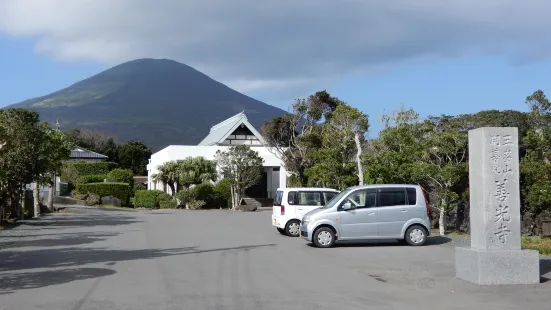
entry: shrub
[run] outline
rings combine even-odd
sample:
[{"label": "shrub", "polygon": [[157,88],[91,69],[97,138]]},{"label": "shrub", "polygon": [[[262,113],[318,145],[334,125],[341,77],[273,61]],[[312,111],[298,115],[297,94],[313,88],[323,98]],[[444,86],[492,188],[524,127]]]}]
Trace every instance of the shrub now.
[{"label": "shrub", "polygon": [[199,209],[205,205],[205,202],[201,200],[193,200],[188,203],[190,209],[196,210]]},{"label": "shrub", "polygon": [[134,180],[132,171],[127,169],[124,169],[118,168],[113,170],[112,170],[107,174],[107,178],[116,180],[120,182],[126,183],[132,188],[134,184]]},{"label": "shrub", "polygon": [[226,208],[231,207],[231,193],[230,184],[229,180],[225,179],[221,179],[214,187],[213,190],[214,190],[216,205],[222,208]]},{"label": "shrub", "polygon": [[109,162],[89,163],[82,161],[78,161],[74,162],[68,163],[63,164],[63,165],[60,177],[62,182],[68,182],[76,184],[79,177],[86,175],[106,175],[118,165],[115,163]]},{"label": "shrub", "polygon": [[164,192],[162,192],[162,193],[158,195],[157,200],[160,201],[170,201],[174,199],[172,196]]},{"label": "shrub", "polygon": [[73,198],[77,200],[86,200],[88,196],[88,193],[83,193],[76,191],[73,194]]},{"label": "shrub", "polygon": [[178,205],[175,199],[170,199],[172,200],[164,201],[159,201],[159,205],[160,209],[175,209],[179,206]]},{"label": "shrub", "polygon": [[176,194],[176,196],[179,207],[185,207],[187,203],[188,203],[194,199],[192,196],[192,192],[190,190],[184,189],[180,191]]},{"label": "shrub", "polygon": [[128,203],[130,194],[130,188],[128,184],[125,183],[106,182],[102,183],[98,183],[78,184],[76,189],[80,192],[94,193],[100,196],[100,197],[111,196],[118,198],[124,204]]},{"label": "shrub", "polygon": [[145,190],[148,188],[143,184],[139,183],[134,185],[134,189],[135,191],[140,190]]},{"label": "shrub", "polygon": [[100,195],[93,193],[89,193],[87,196],[86,201],[86,205],[91,206],[100,204],[101,197],[100,196]]},{"label": "shrub", "polygon": [[143,208],[154,209],[159,207],[159,203],[161,200],[166,201],[166,195],[171,196],[159,190],[135,190],[134,205],[137,208]]},{"label": "shrub", "polygon": [[98,174],[100,175],[87,175],[79,176],[76,181],[76,184],[81,184],[96,183],[103,182],[104,180],[107,176],[103,174]]},{"label": "shrub", "polygon": [[204,205],[210,207],[214,207],[216,203],[215,196],[214,186],[210,184],[199,184],[190,189],[190,194],[192,199],[195,200],[199,200],[204,201]]}]

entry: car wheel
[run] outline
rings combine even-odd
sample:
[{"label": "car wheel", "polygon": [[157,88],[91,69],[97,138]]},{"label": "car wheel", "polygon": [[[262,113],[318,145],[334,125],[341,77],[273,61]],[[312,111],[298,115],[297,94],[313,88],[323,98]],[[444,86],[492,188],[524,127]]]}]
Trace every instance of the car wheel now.
[{"label": "car wheel", "polygon": [[286,234],[285,229],[281,228],[277,228],[278,232],[284,235]]},{"label": "car wheel", "polygon": [[321,227],[314,232],[312,240],[316,247],[324,248],[328,248],[333,246],[335,242],[335,234],[331,228],[327,227]]},{"label": "car wheel", "polygon": [[427,239],[427,232],[425,228],[419,225],[414,225],[407,229],[405,236],[405,239],[407,243],[411,246],[420,246],[424,245]]},{"label": "car wheel", "polygon": [[285,228],[285,233],[289,236],[294,237],[298,237],[300,233],[300,225],[299,221],[293,220],[288,222]]}]

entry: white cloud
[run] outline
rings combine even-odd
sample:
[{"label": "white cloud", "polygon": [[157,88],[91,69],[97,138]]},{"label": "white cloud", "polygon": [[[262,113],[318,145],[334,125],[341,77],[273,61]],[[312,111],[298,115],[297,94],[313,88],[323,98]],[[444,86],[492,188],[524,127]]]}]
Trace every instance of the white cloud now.
[{"label": "white cloud", "polygon": [[453,1],[431,0],[416,1],[406,0],[383,1],[377,0],[273,0],[260,1],[240,0],[116,0],[1,0],[0,5],[0,31],[17,38],[28,37],[37,38],[36,51],[63,61],[93,60],[110,65],[137,58],[170,58],[187,64],[242,91],[269,90],[276,92],[288,92],[289,88],[319,88],[321,83],[345,76],[424,57],[456,57],[472,51],[494,54],[514,53],[514,60],[520,63],[549,56],[551,41],[548,31],[551,27],[547,12],[551,11],[551,2],[544,0],[459,0]]}]

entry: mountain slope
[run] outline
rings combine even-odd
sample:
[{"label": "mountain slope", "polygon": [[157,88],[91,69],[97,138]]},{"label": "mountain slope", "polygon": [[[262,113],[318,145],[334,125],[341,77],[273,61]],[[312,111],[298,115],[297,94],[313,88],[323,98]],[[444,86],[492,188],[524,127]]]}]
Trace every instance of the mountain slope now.
[{"label": "mountain slope", "polygon": [[266,104],[242,94],[214,80],[202,73],[186,65],[171,60],[161,59],[140,59],[124,63],[54,93],[44,96],[27,100],[7,107],[19,107],[36,110],[40,113],[41,119],[52,124],[59,118],[62,130],[78,127],[98,130],[115,137],[121,142],[132,139],[143,141],[155,151],[170,144],[183,144],[194,145],[207,135],[211,126],[242,111],[246,113],[254,127],[260,127],[264,121],[283,114],[283,110]]}]

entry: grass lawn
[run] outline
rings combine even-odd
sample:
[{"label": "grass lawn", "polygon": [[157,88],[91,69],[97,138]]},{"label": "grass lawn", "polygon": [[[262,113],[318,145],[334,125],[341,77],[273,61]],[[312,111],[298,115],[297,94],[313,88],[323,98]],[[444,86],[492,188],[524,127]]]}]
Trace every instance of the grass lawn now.
[{"label": "grass lawn", "polygon": [[133,208],[124,207],[120,207],[112,205],[96,205],[95,207],[107,209],[123,210],[128,211],[135,211],[135,209]]},{"label": "grass lawn", "polygon": [[521,241],[522,241],[522,248],[527,249],[537,250],[541,253],[539,254],[547,255],[551,255],[551,238],[532,237],[524,236]]}]

